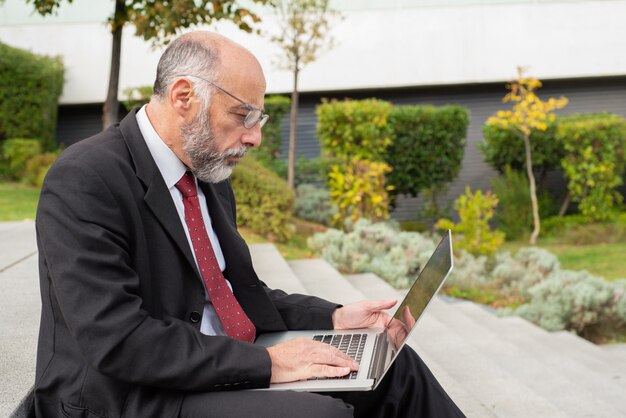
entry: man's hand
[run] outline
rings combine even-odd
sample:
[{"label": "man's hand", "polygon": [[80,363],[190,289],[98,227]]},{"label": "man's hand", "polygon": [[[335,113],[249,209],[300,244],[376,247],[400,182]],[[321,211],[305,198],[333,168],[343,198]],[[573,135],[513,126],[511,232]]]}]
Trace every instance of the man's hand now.
[{"label": "man's hand", "polygon": [[308,379],[314,377],[338,377],[346,375],[351,371],[358,370],[359,365],[348,356],[329,344],[318,342],[301,337],[296,339],[287,341],[267,348],[272,364],[272,374],[270,382],[275,383],[289,382]]},{"label": "man's hand", "polygon": [[361,301],[336,309],[333,313],[332,318],[334,329],[339,330],[376,327],[383,328],[388,324],[391,318],[387,313],[383,311],[392,307],[398,302],[395,300],[378,300],[374,301]]}]

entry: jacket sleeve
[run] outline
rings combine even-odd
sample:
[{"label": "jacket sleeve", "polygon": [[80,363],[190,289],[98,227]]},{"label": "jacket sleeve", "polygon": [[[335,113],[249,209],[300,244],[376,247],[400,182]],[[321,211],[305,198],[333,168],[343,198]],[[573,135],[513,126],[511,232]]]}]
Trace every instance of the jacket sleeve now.
[{"label": "jacket sleeve", "polygon": [[130,245],[133,228],[126,212],[132,207],[102,174],[87,163],[62,157],[49,172],[42,190],[37,217],[37,230],[40,255],[43,259],[44,280],[49,280],[49,295],[42,295],[58,304],[59,317],[54,320],[66,327],[70,337],[67,342],[57,342],[73,349],[77,347],[85,361],[95,370],[110,377],[135,384],[180,390],[199,391],[261,387],[268,386],[271,374],[271,361],[265,348],[226,337],[203,335],[189,323],[173,317],[156,318],[143,308],[141,287],[146,285],[133,268],[131,261],[134,250]]}]

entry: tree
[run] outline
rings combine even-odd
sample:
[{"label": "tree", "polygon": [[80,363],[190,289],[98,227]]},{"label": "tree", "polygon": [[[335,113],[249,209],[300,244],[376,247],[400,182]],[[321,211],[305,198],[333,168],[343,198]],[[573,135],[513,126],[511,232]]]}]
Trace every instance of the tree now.
[{"label": "tree", "polygon": [[553,122],[555,118],[552,110],[564,108],[568,103],[568,99],[564,97],[558,99],[550,98],[547,102],[543,102],[534,92],[543,84],[537,79],[524,77],[524,71],[523,67],[518,67],[518,77],[506,87],[511,91],[503,98],[503,102],[511,102],[515,103],[512,110],[506,110],[498,111],[496,115],[489,118],[486,124],[500,126],[504,128],[512,128],[523,141],[525,152],[525,162],[529,183],[534,227],[529,241],[530,245],[534,245],[540,232],[540,222],[536,189],[536,184],[533,170],[530,137],[533,130],[545,131],[548,127],[548,122]]},{"label": "tree", "polygon": [[279,45],[283,51],[284,55],[279,66],[291,71],[293,75],[293,86],[291,98],[290,132],[289,143],[288,172],[288,184],[290,188],[294,189],[295,143],[295,135],[297,123],[298,103],[299,94],[298,89],[298,75],[305,65],[316,60],[318,55],[322,49],[330,49],[333,45],[333,38],[328,33],[333,19],[339,13],[329,8],[329,0],[277,0],[276,4],[279,11],[279,20],[280,34],[271,38],[273,42]]},{"label": "tree", "polygon": [[[209,24],[218,20],[230,20],[247,33],[252,31],[252,25],[259,22],[260,18],[248,9],[239,6],[240,0],[115,0],[115,6],[113,14],[107,19],[112,35],[112,50],[109,82],[106,100],[103,109],[103,124],[104,128],[118,121],[118,110],[119,106],[118,93],[122,32],[124,25],[129,23],[135,26],[137,36],[141,36],[146,40],[152,41],[153,45],[167,44],[172,36],[179,33],[182,29],[201,24]],[[27,0],[26,3],[32,3],[39,14],[45,16],[54,13],[64,0]],[[267,4],[269,0],[251,0],[256,3]],[[74,0],[65,0],[69,4]]]}]

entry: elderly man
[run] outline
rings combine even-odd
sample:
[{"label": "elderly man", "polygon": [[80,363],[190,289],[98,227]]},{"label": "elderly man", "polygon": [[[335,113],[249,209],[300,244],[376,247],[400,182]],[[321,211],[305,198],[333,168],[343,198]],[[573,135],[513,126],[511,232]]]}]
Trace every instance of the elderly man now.
[{"label": "elderly man", "polygon": [[152,101],[141,109],[132,111],[121,123],[67,149],[50,170],[43,187],[37,217],[41,289],[43,305],[34,398],[37,417],[238,417],[463,416],[412,350],[405,348],[394,369],[375,392],[324,395],[311,393],[250,391],[277,382],[344,375],[359,367],[350,358],[325,343],[296,339],[267,348],[252,344],[260,333],[293,329],[353,328],[385,325],[390,319],[384,312],[396,301],[367,301],[343,307],[317,298],[268,289],[255,274],[246,244],[237,233],[235,203],[228,175],[250,147],[261,144],[261,129],[268,117],[262,112],[266,81],[258,61],[244,48],[214,33],[197,32],[184,35],[170,44],[159,62]]}]

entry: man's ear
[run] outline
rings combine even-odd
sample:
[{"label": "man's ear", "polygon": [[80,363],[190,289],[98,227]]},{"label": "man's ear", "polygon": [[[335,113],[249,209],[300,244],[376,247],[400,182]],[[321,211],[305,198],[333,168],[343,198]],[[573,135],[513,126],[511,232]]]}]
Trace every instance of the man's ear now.
[{"label": "man's ear", "polygon": [[192,106],[197,100],[193,90],[193,87],[190,81],[184,78],[176,80],[170,88],[168,98],[171,106],[178,114],[184,117],[192,110]]}]

